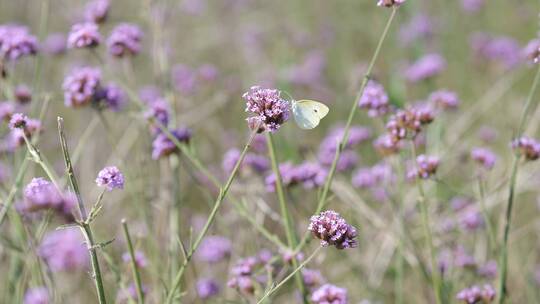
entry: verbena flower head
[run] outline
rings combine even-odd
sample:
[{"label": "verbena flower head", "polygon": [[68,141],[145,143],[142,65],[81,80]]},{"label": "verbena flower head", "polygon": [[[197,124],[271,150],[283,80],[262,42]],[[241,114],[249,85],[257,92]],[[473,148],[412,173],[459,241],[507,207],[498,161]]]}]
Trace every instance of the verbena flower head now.
[{"label": "verbena flower head", "polygon": [[204,299],[202,300],[208,299],[215,296],[219,294],[220,290],[220,288],[218,284],[214,279],[206,278],[202,278],[197,281],[196,286],[197,293],[200,299]]},{"label": "verbena flower head", "polygon": [[209,263],[217,263],[221,261],[230,256],[232,248],[231,242],[228,238],[220,236],[208,236],[203,239],[200,245],[198,250],[196,252],[196,258],[201,261]]},{"label": "verbena flower head", "polygon": [[14,103],[6,101],[2,101],[1,103],[0,101],[0,120],[2,120],[8,122],[10,121],[11,117],[16,111],[16,106]]},{"label": "verbena flower head", "polygon": [[251,256],[246,258],[238,260],[236,264],[232,268],[230,272],[231,277],[227,283],[228,287],[236,289],[241,292],[245,294],[252,294],[255,290],[255,286],[253,280],[255,279],[253,276],[255,272],[257,266],[261,266],[265,263],[256,256]]},{"label": "verbena flower head", "polygon": [[521,60],[521,49],[519,43],[514,38],[506,36],[494,36],[490,34],[482,32],[472,33],[470,37],[470,44],[475,56],[478,58],[497,63],[506,70],[513,68],[519,64]]},{"label": "verbena flower head", "polygon": [[319,286],[325,282],[325,280],[320,271],[315,269],[304,268],[303,270],[302,268],[302,275],[305,286],[311,289],[315,288]]},{"label": "verbena flower head", "polygon": [[493,260],[489,260],[483,265],[478,268],[477,273],[480,276],[489,279],[494,279],[497,277],[498,269],[497,265],[497,261]]},{"label": "verbena flower head", "polygon": [[463,10],[470,13],[475,13],[482,9],[485,4],[485,0],[461,0]]},{"label": "verbena flower head", "polygon": [[91,48],[96,47],[100,44],[102,39],[97,24],[89,22],[74,24],[71,29],[69,33],[67,43],[69,48]]},{"label": "verbena flower head", "polygon": [[249,125],[252,129],[259,126],[259,133],[265,131],[276,132],[280,126],[288,120],[289,116],[289,102],[280,97],[280,91],[273,89],[266,89],[259,86],[252,86],[249,91],[243,94],[243,98],[246,102],[246,107],[245,111],[255,115],[247,119]]},{"label": "verbena flower head", "polygon": [[97,185],[101,187],[105,187],[108,191],[112,191],[114,189],[123,189],[124,185],[124,176],[116,166],[109,166],[104,168],[99,172],[97,177],[95,181]]},{"label": "verbena flower head", "polygon": [[[167,126],[169,122],[170,112],[170,108],[168,102],[162,98],[158,98],[148,103],[148,108],[145,112],[144,115],[146,119],[155,119],[164,126]],[[155,124],[151,124],[151,130],[154,134],[162,132],[159,126]]]},{"label": "verbena flower head", "polygon": [[309,189],[320,187],[324,184],[328,173],[326,169],[317,163],[311,162],[304,162],[296,167],[295,170],[296,179],[303,184],[304,188]]},{"label": "verbena flower head", "polygon": [[291,66],[286,72],[286,77],[292,84],[297,85],[310,86],[314,86],[323,82],[324,81],[323,74],[326,67],[326,59],[324,55],[321,51],[316,50],[308,53],[305,57],[303,62],[297,65]]},{"label": "verbena flower head", "polygon": [[38,45],[37,38],[29,33],[28,27],[16,25],[0,25],[0,58],[9,61],[15,61],[25,56],[34,55],[38,52]]},{"label": "verbena flower head", "polygon": [[[154,140],[152,144],[152,158],[155,160],[169,155],[178,151],[178,148],[172,140],[164,133],[159,133]],[[169,131],[180,143],[189,143],[192,135],[191,129],[183,127]]]},{"label": "verbena flower head", "polygon": [[64,93],[64,102],[67,107],[78,107],[86,105],[93,101],[96,94],[100,90],[101,76],[101,72],[98,68],[86,67],[81,67],[73,70],[64,80],[62,86]]},{"label": "verbena flower head", "polygon": [[511,145],[514,150],[521,155],[525,157],[525,159],[530,161],[538,159],[540,156],[540,144],[537,140],[530,138],[526,137],[523,137],[513,140]]},{"label": "verbena flower head", "polygon": [[111,83],[105,86],[96,93],[95,98],[96,100],[100,100],[105,108],[109,109],[113,111],[120,111],[126,105],[127,101],[127,97],[125,92],[117,84]]},{"label": "verbena flower head", "polygon": [[14,94],[15,100],[15,101],[19,103],[20,104],[25,104],[29,103],[32,99],[32,93],[29,87],[23,84],[16,86]]},{"label": "verbena flower head", "polygon": [[50,304],[49,293],[46,287],[35,287],[34,288],[28,289],[25,293],[24,297],[23,304]]},{"label": "verbena flower head", "polygon": [[107,40],[107,44],[108,48],[110,54],[116,57],[133,56],[138,54],[141,50],[141,42],[143,35],[142,31],[137,25],[124,23],[119,25],[114,28]]},{"label": "verbena flower head", "polygon": [[398,110],[394,115],[392,115],[386,125],[386,128],[390,137],[392,141],[397,142],[403,139],[414,138],[421,130],[422,122],[420,119],[420,112],[412,108]]},{"label": "verbena flower head", "polygon": [[27,123],[28,119],[29,118],[25,115],[21,113],[14,113],[11,117],[8,125],[10,129],[24,129]]},{"label": "verbena flower head", "polygon": [[359,108],[368,109],[368,116],[373,117],[381,116],[386,114],[390,111],[389,98],[383,86],[379,83],[371,79],[366,86],[362,95],[358,103]]},{"label": "verbena flower head", "polygon": [[388,7],[399,6],[405,2],[407,0],[378,0],[377,5],[380,6]]},{"label": "verbena flower head", "polygon": [[315,215],[311,217],[308,229],[313,235],[321,240],[321,246],[334,246],[338,249],[354,248],[358,245],[356,239],[357,233],[355,228],[347,223],[338,213],[332,210],[324,211],[318,215]]},{"label": "verbena flower head", "polygon": [[384,156],[391,155],[396,153],[400,151],[401,145],[399,141],[395,141],[393,137],[389,134],[384,134],[373,141],[373,145],[377,152]]},{"label": "verbena flower head", "polygon": [[456,299],[464,303],[469,304],[481,304],[479,303],[485,304],[492,303],[496,295],[496,291],[491,285],[487,284],[482,287],[476,286],[476,285],[462,290],[456,295]]},{"label": "verbena flower head", "polygon": [[82,270],[88,266],[89,258],[87,249],[84,244],[80,231],[77,229],[64,229],[51,232],[45,235],[41,244],[39,247],[39,255],[47,264],[53,272]]},{"label": "verbena flower head", "polygon": [[38,178],[33,178],[29,184],[25,187],[23,195],[24,199],[21,203],[20,211],[29,213],[36,212],[43,210],[51,209],[56,211],[69,220],[72,219],[72,211],[76,203],[72,193],[68,192],[62,194],[52,183],[40,177]]},{"label": "verbena flower head", "polygon": [[474,231],[483,227],[484,225],[484,220],[482,214],[475,206],[471,206],[463,210],[458,214],[459,220],[463,229],[467,231]]},{"label": "verbena flower head", "polygon": [[347,304],[348,302],[347,290],[330,284],[325,284],[313,292],[311,296],[311,300],[316,304]]},{"label": "verbena flower head", "polygon": [[497,158],[496,154],[489,149],[480,147],[476,147],[471,150],[471,158],[475,161],[481,165],[486,169],[489,170],[493,168],[497,159]]},{"label": "verbena flower head", "polygon": [[439,90],[439,91],[432,92],[428,98],[429,102],[443,109],[455,109],[459,106],[460,102],[459,98],[455,92],[447,90]]},{"label": "verbena flower head", "polygon": [[382,162],[377,164],[372,167],[367,167],[361,168],[354,173],[352,179],[352,185],[356,187],[363,188],[370,188],[387,183],[393,182],[395,180],[395,176],[390,165],[386,163]]},{"label": "verbena flower head", "polygon": [[431,16],[423,13],[418,13],[413,16],[409,22],[401,26],[399,33],[399,37],[401,41],[404,45],[409,46],[418,41],[427,41],[434,36],[438,25],[434,23]]},{"label": "verbena flower head", "polygon": [[197,81],[197,71],[190,67],[182,64],[177,64],[172,68],[171,75],[173,85],[176,90],[184,95],[188,95],[193,94],[196,90],[198,82]]},{"label": "verbena flower head", "polygon": [[410,66],[405,70],[405,76],[408,81],[414,83],[431,78],[439,74],[446,69],[447,63],[445,59],[441,55],[437,54],[428,54],[418,60]]},{"label": "verbena flower head", "polygon": [[60,55],[66,52],[67,41],[66,36],[62,33],[53,33],[49,35],[48,35],[43,43],[42,42],[41,48],[46,54],[55,55]]},{"label": "verbena flower head", "polygon": [[[137,267],[142,268],[146,267],[148,264],[146,257],[142,251],[136,250],[134,253],[135,262],[137,266]],[[131,263],[131,256],[129,252],[125,252],[122,256],[122,261],[123,259],[124,263]]]},{"label": "verbena flower head", "polygon": [[84,16],[86,21],[96,23],[101,23],[106,21],[108,14],[110,6],[109,0],[95,0],[88,2],[86,6],[85,5]]},{"label": "verbena flower head", "polygon": [[439,164],[439,158],[435,156],[428,156],[421,154],[416,159],[416,166],[411,169],[407,174],[408,179],[413,179],[417,178],[426,179],[430,177],[435,174],[438,168]]},{"label": "verbena flower head", "polygon": [[536,64],[540,62],[540,40],[539,38],[535,38],[529,42],[523,50],[523,54],[526,59],[531,63],[532,63]]}]

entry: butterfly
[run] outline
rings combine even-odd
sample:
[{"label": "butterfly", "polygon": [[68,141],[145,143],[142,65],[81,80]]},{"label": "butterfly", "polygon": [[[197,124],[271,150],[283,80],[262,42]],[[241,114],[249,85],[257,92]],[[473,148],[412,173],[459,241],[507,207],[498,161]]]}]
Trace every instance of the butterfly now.
[{"label": "butterfly", "polygon": [[292,100],[292,110],[295,121],[298,126],[302,129],[312,129],[318,126],[320,120],[324,118],[329,112],[329,108],[323,103],[311,100]]}]

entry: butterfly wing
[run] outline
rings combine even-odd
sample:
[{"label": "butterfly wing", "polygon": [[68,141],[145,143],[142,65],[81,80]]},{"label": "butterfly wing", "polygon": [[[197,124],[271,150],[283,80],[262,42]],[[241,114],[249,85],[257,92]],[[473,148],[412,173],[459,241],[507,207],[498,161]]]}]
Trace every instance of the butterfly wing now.
[{"label": "butterfly wing", "polygon": [[300,128],[305,129],[312,129],[318,126],[319,122],[323,118],[328,114],[329,110],[327,106],[322,103],[316,101],[310,100],[300,100],[293,102],[292,108],[295,121]]}]

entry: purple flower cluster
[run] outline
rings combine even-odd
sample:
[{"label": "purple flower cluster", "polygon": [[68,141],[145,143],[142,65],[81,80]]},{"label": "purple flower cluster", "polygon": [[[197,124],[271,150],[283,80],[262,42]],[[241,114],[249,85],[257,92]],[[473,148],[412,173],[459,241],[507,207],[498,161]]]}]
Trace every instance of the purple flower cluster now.
[{"label": "purple flower cluster", "polygon": [[49,294],[48,290],[44,287],[36,287],[30,289],[26,291],[24,297],[23,304],[50,304]]},{"label": "purple flower cluster", "polygon": [[403,44],[408,46],[419,40],[428,40],[433,37],[435,32],[436,26],[433,22],[430,16],[425,14],[420,13],[413,16],[411,20],[407,23],[401,26],[399,33],[400,39]]},{"label": "purple flower cluster", "polygon": [[23,84],[20,85],[18,85],[15,89],[14,96],[16,101],[20,104],[26,104],[32,101],[32,93],[29,87]]},{"label": "purple flower cluster", "polygon": [[110,54],[116,57],[133,56],[138,54],[141,50],[141,42],[143,35],[142,31],[138,26],[131,24],[124,23],[117,26],[113,29],[110,35],[107,40],[107,44],[108,48]]},{"label": "purple flower cluster", "polygon": [[371,117],[375,117],[382,116],[386,114],[390,111],[389,98],[383,86],[379,83],[371,79],[367,84],[359,101],[358,102],[358,107],[368,110],[368,115]]},{"label": "purple flower cluster", "polygon": [[85,5],[84,16],[86,21],[96,23],[100,23],[104,22],[107,18],[110,7],[110,3],[109,0],[95,0],[88,2],[86,6]]},{"label": "purple flower cluster", "polygon": [[376,150],[379,153],[383,156],[391,155],[397,153],[401,148],[401,143],[398,141],[394,141],[393,137],[389,134],[383,134],[383,135],[377,138],[373,141],[373,146]]},{"label": "purple flower cluster", "polygon": [[101,72],[98,68],[86,67],[82,67],[73,70],[64,80],[62,86],[64,93],[64,102],[67,107],[78,107],[86,105],[93,101],[95,95],[99,92],[101,81]]},{"label": "purple flower cluster", "polygon": [[230,273],[231,277],[227,283],[228,287],[236,289],[245,294],[251,294],[255,291],[255,287],[253,283],[256,268],[266,263],[256,256],[252,256],[240,260],[233,266]]},{"label": "purple flower cluster", "polygon": [[38,42],[36,37],[30,34],[28,28],[24,26],[14,25],[9,24],[7,25],[0,25],[0,57],[8,61],[15,61],[22,57],[36,54],[38,50]]},{"label": "purple flower cluster", "polygon": [[[255,172],[259,173],[263,173],[269,170],[270,166],[270,163],[267,157],[253,153],[246,153],[244,160],[241,164],[241,170],[248,168]],[[226,152],[223,158],[222,167],[227,174],[231,173],[237,161],[239,160],[241,152],[238,149],[234,148]]]},{"label": "purple flower cluster", "polygon": [[523,50],[523,54],[526,59],[530,62],[536,64],[540,62],[540,40],[539,38],[535,38],[529,42]]},{"label": "purple flower cluster", "polygon": [[484,219],[480,211],[474,206],[470,206],[460,211],[458,215],[462,228],[467,231],[474,231],[484,226]]},{"label": "purple flower cluster", "polygon": [[525,159],[530,161],[538,159],[540,156],[540,144],[537,140],[530,138],[526,137],[522,137],[512,141],[511,145],[514,150],[521,155],[525,157]]},{"label": "purple flower cluster", "polygon": [[352,185],[359,188],[369,188],[372,192],[377,200],[381,201],[386,198],[386,193],[385,186],[395,181],[396,177],[392,171],[391,166],[386,163],[382,162],[377,164],[372,167],[366,167],[358,169],[352,176]]},{"label": "purple flower cluster", "polygon": [[428,156],[421,154],[416,159],[416,165],[407,172],[407,179],[413,180],[417,178],[426,179],[430,177],[435,174],[438,168],[439,164],[439,158],[435,156]]},{"label": "purple flower cluster", "polygon": [[72,210],[76,203],[76,199],[73,193],[69,192],[62,193],[50,182],[40,177],[38,178],[33,178],[29,184],[24,188],[24,199],[21,203],[19,210],[25,213],[31,213],[49,209],[55,210],[56,211],[67,219],[72,219]]},{"label": "purple flower cluster", "polygon": [[127,97],[125,92],[117,85],[113,83],[108,83],[110,84],[105,85],[102,89],[98,90],[95,96],[97,99],[103,101],[103,105],[104,107],[116,112],[123,109],[127,103]]},{"label": "purple flower cluster", "polygon": [[462,290],[456,295],[456,299],[460,301],[467,304],[479,304],[481,303],[486,304],[491,303],[495,299],[496,293],[495,289],[491,285],[487,284],[482,287],[476,286],[476,285]]},{"label": "purple flower cluster", "polygon": [[[155,138],[152,144],[152,158],[155,160],[159,159],[177,152],[178,148],[174,142],[164,133],[159,133]],[[192,130],[186,127],[181,127],[170,131],[171,134],[181,143],[189,143],[192,136]]]},{"label": "purple flower cluster", "polygon": [[7,143],[8,149],[13,150],[25,144],[24,137],[31,139],[33,135],[41,131],[42,131],[42,126],[40,121],[36,119],[30,119],[25,115],[21,113],[13,113],[10,111],[15,109],[8,106],[4,108],[0,108],[0,111],[5,111],[0,115],[5,119],[9,118],[8,124],[10,129],[10,133],[8,134]]},{"label": "purple flower cluster", "polygon": [[313,85],[314,86],[323,83],[323,73],[326,66],[326,60],[323,53],[319,51],[312,51],[306,55],[305,59],[301,64],[293,66],[287,71],[287,77],[291,84],[308,86]]},{"label": "purple flower cluster", "polygon": [[355,228],[347,223],[338,213],[332,210],[328,210],[320,213],[319,215],[315,215],[311,217],[308,229],[313,235],[321,240],[321,246],[334,246],[338,249],[355,248],[357,245],[356,237],[357,233]]},{"label": "purple flower cluster", "polygon": [[197,293],[200,299],[201,299],[205,300],[210,298],[219,294],[220,290],[220,288],[218,284],[215,280],[208,278],[202,278],[197,281],[196,286]]},{"label": "purple flower cluster", "polygon": [[497,155],[489,149],[480,147],[476,147],[471,150],[471,158],[486,169],[491,170],[494,166],[497,159]]},{"label": "purple flower cluster", "polygon": [[220,236],[206,236],[202,241],[199,248],[196,252],[196,258],[201,261],[209,263],[217,263],[225,259],[230,256],[232,247],[231,241],[228,238]]},{"label": "purple flower cluster", "polygon": [[123,189],[124,185],[124,176],[116,166],[109,166],[104,168],[99,172],[97,177],[95,181],[99,187],[105,187],[108,191],[112,191],[114,189]]},{"label": "purple flower cluster", "polygon": [[67,41],[66,36],[62,33],[53,33],[49,35],[48,35],[43,43],[42,42],[41,48],[46,54],[55,55],[60,55],[66,52]]},{"label": "purple flower cluster", "polygon": [[47,264],[53,272],[82,270],[88,266],[89,258],[87,248],[84,246],[81,234],[77,229],[63,229],[51,232],[45,235],[39,249],[39,255]]},{"label": "purple flower cluster", "polygon": [[249,127],[252,129],[258,128],[258,132],[268,131],[273,132],[277,131],[283,123],[287,121],[289,117],[289,102],[280,97],[280,91],[273,89],[266,89],[259,86],[252,86],[248,92],[244,93],[242,97],[246,102],[246,107],[245,111],[255,115],[247,119]]},{"label": "purple flower cluster", "polygon": [[518,65],[521,60],[521,49],[519,44],[515,39],[504,36],[495,37],[489,34],[480,32],[472,34],[470,40],[471,47],[476,57],[492,62],[500,63],[501,66],[506,69],[510,69]]},{"label": "purple flower cluster", "polygon": [[302,268],[302,275],[305,286],[309,288],[311,290],[321,285],[325,282],[325,280],[320,271],[315,269],[304,268],[303,270]]},{"label": "purple flower cluster", "polygon": [[325,284],[313,292],[311,296],[311,300],[316,304],[347,304],[348,302],[347,290],[330,284]]},{"label": "purple flower cluster", "polygon": [[432,122],[434,118],[434,114],[430,107],[419,107],[415,108],[410,108],[398,110],[394,115],[392,115],[386,125],[386,127],[389,136],[393,143],[397,143],[404,139],[413,139],[422,131],[422,126]]},{"label": "purple flower cluster", "polygon": [[470,13],[475,13],[482,9],[485,4],[485,0],[463,0],[461,1],[463,10]]},{"label": "purple flower cluster", "polygon": [[441,73],[445,70],[447,66],[447,62],[441,55],[433,53],[424,56],[419,59],[405,70],[405,77],[409,82],[416,83],[436,76]]},{"label": "purple flower cluster", "polygon": [[378,0],[377,5],[380,6],[388,7],[399,6],[405,2],[407,0]]},{"label": "purple flower cluster", "polygon": [[455,109],[459,106],[460,102],[458,95],[455,92],[447,90],[441,90],[433,92],[429,95],[428,99],[430,103],[437,107],[444,109]]},{"label": "purple flower cluster", "polygon": [[[338,171],[344,171],[352,169],[358,163],[358,157],[353,148],[371,138],[372,134],[371,130],[369,128],[361,126],[352,126],[349,131],[347,141],[345,144],[345,149],[342,153],[336,167]],[[343,137],[345,129],[342,126],[332,128],[328,135],[324,138],[319,146],[317,159],[324,166],[330,166],[332,163],[337,150],[337,146]]]},{"label": "purple flower cluster", "polygon": [[[279,165],[279,170],[283,186],[288,187],[293,186],[298,184],[302,184],[304,188],[309,189],[319,187],[323,185],[327,175],[327,170],[318,163],[310,162],[305,162],[296,166],[295,166],[290,163],[283,163]],[[274,173],[272,173],[265,178],[266,190],[274,193],[276,184],[276,177]]]},{"label": "purple flower cluster", "polygon": [[69,48],[93,48],[98,46],[101,42],[102,38],[99,32],[98,25],[92,22],[85,22],[83,23],[78,23],[73,25],[69,33],[67,43]]}]

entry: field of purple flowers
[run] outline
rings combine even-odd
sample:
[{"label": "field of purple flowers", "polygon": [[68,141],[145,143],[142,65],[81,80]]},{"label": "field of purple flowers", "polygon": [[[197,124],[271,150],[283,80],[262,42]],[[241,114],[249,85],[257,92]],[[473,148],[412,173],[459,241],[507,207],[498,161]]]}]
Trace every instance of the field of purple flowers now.
[{"label": "field of purple flowers", "polygon": [[264,1],[260,0],[0,0],[0,274],[0,303],[48,304],[55,303],[301,303],[305,304],[432,303],[540,303],[540,168],[537,160],[540,156],[540,2],[531,0],[335,0]]}]

